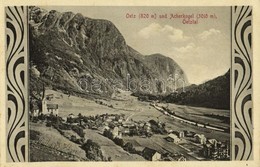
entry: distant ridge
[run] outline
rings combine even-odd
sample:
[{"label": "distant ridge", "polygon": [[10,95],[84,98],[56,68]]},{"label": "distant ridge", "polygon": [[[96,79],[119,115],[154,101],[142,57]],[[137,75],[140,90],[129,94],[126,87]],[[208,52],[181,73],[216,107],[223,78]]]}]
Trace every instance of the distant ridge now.
[{"label": "distant ridge", "polygon": [[181,93],[173,93],[169,95],[164,97],[163,100],[170,103],[174,103],[178,104],[196,106],[202,107],[206,107],[220,109],[230,109],[230,70],[228,70],[225,74],[216,78],[199,85],[192,85],[185,88],[183,93],[181,89],[177,90]]}]

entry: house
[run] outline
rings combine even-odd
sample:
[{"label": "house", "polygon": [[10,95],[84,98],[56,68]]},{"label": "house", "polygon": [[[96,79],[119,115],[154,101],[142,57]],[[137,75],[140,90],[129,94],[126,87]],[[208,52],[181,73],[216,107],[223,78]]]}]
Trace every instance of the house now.
[{"label": "house", "polygon": [[37,104],[33,104],[31,111],[31,116],[34,117],[38,117],[39,115],[39,108]]},{"label": "house", "polygon": [[202,156],[203,156],[210,159],[217,160],[217,159],[222,160],[226,160],[230,158],[229,153],[229,149],[228,145],[226,145],[220,142],[214,143],[215,142],[211,143],[208,140],[207,143],[203,145],[203,149],[201,151]]},{"label": "house", "polygon": [[146,122],[145,125],[149,127],[151,127],[151,123],[150,122]]},{"label": "house", "polygon": [[112,122],[113,120],[109,118],[108,119],[107,117],[106,122]]},{"label": "house", "polygon": [[214,152],[213,147],[211,144],[204,144],[203,147],[204,148],[200,151],[202,156],[206,158],[210,158],[212,155],[213,150]]},{"label": "house", "polygon": [[70,124],[73,126],[78,126],[80,124],[76,122],[75,122]]},{"label": "house", "polygon": [[113,131],[112,129],[113,138],[115,138],[119,136],[119,128],[118,127],[114,127]]},{"label": "house", "polygon": [[183,131],[180,131],[179,134],[179,138],[184,138],[185,136]]},{"label": "house", "polygon": [[151,124],[148,122],[146,122],[143,127],[144,131],[148,133],[151,132]]},{"label": "house", "polygon": [[72,113],[68,115],[68,118],[72,118],[73,119],[77,117]]},{"label": "house", "polygon": [[67,121],[67,117],[65,116],[63,117],[62,118],[62,122],[66,123]]},{"label": "house", "polygon": [[218,142],[216,139],[208,139],[206,143],[210,144],[216,147]]},{"label": "house", "polygon": [[170,160],[173,161],[186,161],[187,160],[186,157],[181,154],[176,155],[172,156]]},{"label": "house", "polygon": [[128,128],[121,128],[120,130],[123,136],[124,135],[129,135],[130,133],[130,129]]},{"label": "house", "polygon": [[129,122],[125,122],[121,125],[126,128],[127,128],[135,126],[134,124],[130,122],[129,124]]},{"label": "house", "polygon": [[139,127],[143,127],[144,125],[144,123],[141,123],[140,122]]},{"label": "house", "polygon": [[54,95],[52,94],[48,94],[47,96],[46,94],[46,98],[49,102],[50,101],[54,98]]},{"label": "house", "polygon": [[142,153],[145,148],[146,147],[140,146],[136,146],[135,149],[137,153],[137,154],[142,155]]},{"label": "house", "polygon": [[170,134],[165,138],[168,142],[179,143],[181,140],[178,136],[172,133]]},{"label": "house", "polygon": [[183,156],[183,155],[179,155],[175,157],[173,157],[175,161],[186,161],[187,160],[186,157]]},{"label": "house", "polygon": [[217,160],[218,154],[218,153],[216,149],[212,149],[211,155],[211,159],[216,160]]},{"label": "house", "polygon": [[42,114],[49,115],[49,114],[58,115],[59,111],[58,104],[47,104],[47,103],[44,99],[42,102]]},{"label": "house", "polygon": [[230,155],[229,157],[229,147],[227,145],[223,144],[220,144],[218,141],[217,145],[212,144],[208,143],[203,145],[203,149],[201,151],[202,156],[204,156],[206,158],[215,160],[219,159],[217,160],[225,160],[229,159]]},{"label": "house", "polygon": [[42,114],[47,115],[51,114],[58,115],[59,110],[58,105],[59,104],[54,104],[51,102],[50,102],[53,97],[53,94],[47,95],[45,97],[45,90],[43,90],[43,97],[41,102],[42,104]]},{"label": "house", "polygon": [[192,131],[190,131],[184,130],[184,135],[187,137],[194,137],[194,136],[196,133]]},{"label": "house", "polygon": [[172,131],[172,133],[176,135],[180,138],[184,138],[185,136],[184,131]]},{"label": "house", "polygon": [[105,130],[109,130],[110,129],[109,126],[105,125],[102,130],[103,130],[104,133]]},{"label": "house", "polygon": [[157,161],[161,159],[161,154],[155,150],[147,147],[146,146],[142,152],[143,157],[148,160],[151,161]]},{"label": "house", "polygon": [[218,142],[216,148],[217,155],[217,159],[221,159],[222,160],[230,158],[229,157],[229,146],[220,142]]},{"label": "house", "polygon": [[108,118],[112,120],[115,120],[116,116],[114,115],[109,115]]},{"label": "house", "polygon": [[47,109],[48,113],[51,113],[55,115],[58,115],[59,111],[58,104],[47,104]]},{"label": "house", "polygon": [[200,144],[205,144],[207,140],[205,136],[202,134],[195,134],[194,137],[196,142]]}]

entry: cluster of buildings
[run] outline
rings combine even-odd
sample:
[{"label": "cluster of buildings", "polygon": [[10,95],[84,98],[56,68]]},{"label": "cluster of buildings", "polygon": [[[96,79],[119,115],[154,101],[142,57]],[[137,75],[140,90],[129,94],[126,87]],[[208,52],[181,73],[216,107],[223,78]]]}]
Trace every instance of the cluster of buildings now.
[{"label": "cluster of buildings", "polygon": [[152,135],[153,134],[152,130],[152,126],[150,122],[138,121],[138,122],[130,120],[127,121],[124,115],[122,114],[105,114],[93,116],[80,116],[72,114],[70,114],[66,117],[62,118],[64,121],[64,123],[68,123],[74,125],[79,125],[85,128],[94,129],[98,129],[102,131],[103,132],[106,130],[111,131],[115,137],[121,138],[123,136],[137,136],[148,137]]},{"label": "cluster of buildings", "polygon": [[[153,134],[152,130],[152,126],[151,122],[138,121],[126,121],[124,114],[107,114],[92,116],[85,116],[70,114],[65,118],[63,118],[64,122],[70,124],[81,126],[83,126],[86,128],[102,130],[104,132],[105,130],[111,133],[113,139],[117,138],[121,139],[125,136],[132,136],[136,135],[142,137],[147,137],[148,133]],[[199,151],[200,156],[208,159],[217,160],[224,160],[229,159],[229,149],[228,144],[222,143],[214,139],[208,139],[202,134],[196,134],[195,132],[183,130],[184,131],[169,131],[168,135],[164,138],[169,142],[177,144],[181,143],[183,139],[189,139],[194,143],[201,146],[203,147]],[[146,159],[152,161],[157,161],[161,160],[168,161],[186,161],[186,159],[183,155],[179,154],[175,155],[166,155],[155,150],[154,149],[145,147],[140,150],[140,154]]]},{"label": "cluster of buildings", "polygon": [[230,156],[229,143],[227,142],[222,142],[218,141],[215,139],[207,139],[204,134],[198,134],[194,132],[190,131],[184,131],[186,130],[182,131],[171,131],[167,137],[165,138],[168,142],[172,142],[176,144],[180,143],[184,137],[186,141],[188,139],[190,139],[188,140],[197,146],[198,146],[199,154],[202,157],[213,160],[229,160]]},{"label": "cluster of buildings", "polygon": [[169,134],[165,139],[170,142],[179,143],[184,137],[188,138],[187,137],[192,139],[195,143],[200,144],[204,144],[207,140],[205,136],[203,135],[205,134],[198,134],[194,132],[190,131],[183,130],[185,131],[169,131]]},{"label": "cluster of buildings", "polygon": [[193,137],[193,141],[202,147],[199,152],[202,157],[213,160],[229,160],[230,156],[229,143],[227,142],[222,142],[218,141],[215,139],[207,139],[204,134],[194,134]]},{"label": "cluster of buildings", "polygon": [[200,151],[200,154],[204,157],[208,159],[219,160],[229,160],[230,158],[230,151],[228,143],[224,143],[216,140],[214,139],[208,139],[204,145],[203,143],[203,147]]}]

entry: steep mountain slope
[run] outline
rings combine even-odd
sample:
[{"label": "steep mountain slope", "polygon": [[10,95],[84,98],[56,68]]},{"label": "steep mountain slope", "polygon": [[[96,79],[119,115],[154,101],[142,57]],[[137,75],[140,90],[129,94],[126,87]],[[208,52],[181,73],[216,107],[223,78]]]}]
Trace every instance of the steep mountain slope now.
[{"label": "steep mountain slope", "polygon": [[164,97],[163,100],[167,102],[186,105],[205,107],[223,109],[230,109],[230,70],[225,74],[223,75],[199,85],[192,85],[188,87],[185,90],[185,92],[177,93],[173,93],[169,95]]},{"label": "steep mountain slope", "polygon": [[208,81],[202,84],[198,85],[193,84],[183,88],[178,88],[176,92],[168,94],[169,95],[154,95],[146,93],[138,92],[132,94],[133,96],[137,96],[139,100],[149,101],[160,100],[158,101],[163,101],[169,103],[173,103],[183,105],[202,107],[214,108],[219,109],[225,109],[229,110],[230,108],[230,71],[227,72],[227,73],[214,79]]},{"label": "steep mountain slope", "polygon": [[[139,81],[144,78],[150,80],[153,84],[156,78],[162,80],[174,72],[181,76],[185,76],[182,69],[175,62],[164,56],[144,56],[127,45],[125,39],[113,23],[107,20],[93,19],[84,16],[80,14],[75,14],[71,12],[61,13],[55,10],[49,11],[36,7],[30,7],[30,18],[29,22],[30,28],[30,59],[32,74],[31,78],[38,81],[33,83],[43,83],[56,89],[64,90],[72,92],[89,92],[106,95],[110,95],[115,87],[125,89],[127,86],[127,76],[134,80]],[[161,90],[160,85],[154,83],[151,87],[153,91],[151,93]],[[157,65],[160,60],[161,65]],[[134,91],[140,91],[139,88]],[[166,65],[167,69],[163,66]]]}]

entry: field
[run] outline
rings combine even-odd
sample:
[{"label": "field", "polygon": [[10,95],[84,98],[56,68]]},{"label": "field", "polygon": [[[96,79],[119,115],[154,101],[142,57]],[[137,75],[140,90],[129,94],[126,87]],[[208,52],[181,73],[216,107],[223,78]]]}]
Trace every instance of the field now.
[{"label": "field", "polygon": [[[42,123],[30,123],[31,133],[38,133],[37,140],[33,140],[31,136],[30,145],[30,157],[31,161],[80,161],[87,160],[86,158],[85,151],[81,149],[79,145],[72,142],[63,136],[55,129],[51,127],[47,127]],[[100,145],[102,152],[105,157],[110,157],[114,161],[144,161],[145,159],[138,155],[134,154],[130,154],[122,149],[122,148],[118,146],[111,140],[98,133],[97,131],[86,129],[84,130],[85,134],[85,140],[90,139],[94,141]],[[71,131],[65,131],[64,135],[78,135]]]},{"label": "field", "polygon": [[189,155],[186,150],[185,150],[176,144],[169,142],[168,142],[164,139],[165,135],[153,135],[152,137],[148,138],[143,138],[135,136],[136,137],[124,137],[124,140],[132,143],[136,147],[141,147],[139,146],[151,148],[156,150],[160,152],[161,153],[171,152],[172,153],[182,153],[187,159],[188,160],[194,161],[197,160],[197,159]]},{"label": "field", "polygon": [[223,123],[223,121],[218,119],[205,116],[203,115],[206,114],[212,114],[219,115],[223,116],[230,117],[230,112],[227,110],[213,109],[205,108],[193,107],[187,106],[183,106],[172,104],[165,104],[161,105],[168,106],[168,108],[176,113],[176,114],[192,120],[198,120],[205,123],[206,122],[216,125],[220,126],[229,127],[229,124],[225,123]]},{"label": "field", "polygon": [[[129,109],[125,106],[123,105],[122,101],[113,101],[114,106],[119,105],[115,108],[111,108],[105,105],[102,105],[98,104],[93,100],[86,99],[74,96],[70,96],[66,94],[59,92],[51,90],[46,90],[46,95],[53,95],[53,98],[52,98],[50,103],[57,104],[59,105],[59,116],[64,117],[68,116],[71,112],[72,113],[77,116],[80,112],[83,115],[92,115],[103,114],[107,113],[110,114],[123,113],[127,115],[130,115],[130,113],[135,111],[135,109],[133,108]],[[95,100],[102,101],[106,101],[108,105],[111,101],[101,99],[97,99]]]},{"label": "field", "polygon": [[111,140],[105,137],[97,131],[92,130],[88,129],[85,129],[84,131],[86,135],[85,136],[86,139],[90,139],[98,143],[101,147],[102,153],[107,157],[112,157],[110,158],[114,161],[143,161],[146,160],[142,157],[136,154],[130,154],[122,149],[121,147],[117,145]]}]

